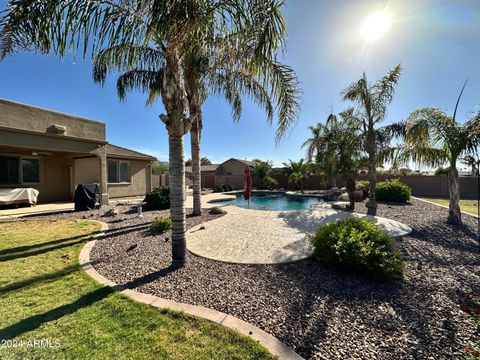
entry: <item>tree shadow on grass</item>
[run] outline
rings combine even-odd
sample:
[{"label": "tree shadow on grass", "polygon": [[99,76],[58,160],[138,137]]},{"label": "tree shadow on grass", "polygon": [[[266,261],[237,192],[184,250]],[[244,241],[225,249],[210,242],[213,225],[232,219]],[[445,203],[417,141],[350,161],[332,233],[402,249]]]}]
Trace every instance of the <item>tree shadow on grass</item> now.
[{"label": "tree shadow on grass", "polygon": [[45,282],[57,279],[76,271],[80,269],[80,265],[76,264],[75,265],[71,265],[64,268],[60,270],[36,276],[31,277],[27,279],[11,283],[7,285],[0,287],[0,295],[4,295],[9,292],[28,287],[32,285],[36,285],[41,282]]},{"label": "tree shadow on grass", "polygon": [[24,333],[30,331],[32,331],[51,321],[57,320],[63,317],[74,313],[80,309],[91,305],[105,298],[114,292],[114,289],[107,287],[102,287],[83,296],[71,303],[63,305],[48,311],[41,314],[31,316],[7,327],[0,329],[0,339],[12,339],[18,337]]}]

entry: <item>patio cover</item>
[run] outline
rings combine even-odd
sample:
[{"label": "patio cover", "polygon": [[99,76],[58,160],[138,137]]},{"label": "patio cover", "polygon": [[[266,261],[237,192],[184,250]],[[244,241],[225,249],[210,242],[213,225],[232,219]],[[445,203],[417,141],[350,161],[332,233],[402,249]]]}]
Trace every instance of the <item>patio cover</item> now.
[{"label": "patio cover", "polygon": [[31,188],[4,188],[0,190],[0,205],[4,205],[17,204],[24,203],[32,205],[36,205],[39,192],[38,190]]}]

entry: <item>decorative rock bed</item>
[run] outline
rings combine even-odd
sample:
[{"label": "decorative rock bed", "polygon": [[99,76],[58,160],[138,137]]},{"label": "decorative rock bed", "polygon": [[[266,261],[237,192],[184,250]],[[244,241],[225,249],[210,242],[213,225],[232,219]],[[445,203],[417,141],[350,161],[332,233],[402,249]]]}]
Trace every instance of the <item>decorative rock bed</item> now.
[{"label": "decorative rock bed", "polygon": [[[405,279],[399,284],[389,285],[370,281],[360,276],[344,274],[325,268],[315,261],[309,259],[289,264],[263,265],[248,265],[228,264],[190,255],[188,264],[180,270],[171,271],[169,234],[153,237],[147,230],[148,223],[157,213],[144,212],[144,219],[122,213],[109,224],[111,230],[93,249],[91,255],[92,264],[101,274],[118,283],[140,291],[196,305],[201,305],[231,314],[252,323],[275,336],[306,358],[313,359],[353,358],[374,359],[434,358],[439,359],[463,358],[463,349],[476,327],[472,318],[461,310],[464,292],[480,292],[479,246],[476,239],[476,219],[464,215],[465,225],[456,227],[445,224],[448,210],[412,199],[412,205],[379,205],[378,214],[410,225],[415,230],[404,238],[401,251],[406,264]],[[189,229],[211,218],[211,214],[187,219]],[[357,204],[357,212],[367,212],[363,204]],[[126,251],[134,242],[138,245],[133,251]]]}]

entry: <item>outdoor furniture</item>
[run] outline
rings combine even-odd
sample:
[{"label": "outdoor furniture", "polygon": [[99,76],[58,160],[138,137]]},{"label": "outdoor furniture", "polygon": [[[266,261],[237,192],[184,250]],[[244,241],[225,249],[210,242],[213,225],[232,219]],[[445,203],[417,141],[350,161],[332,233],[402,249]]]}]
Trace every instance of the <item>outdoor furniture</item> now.
[{"label": "outdoor furniture", "polygon": [[31,188],[0,188],[0,205],[8,205],[15,204],[18,208],[18,204],[27,204],[31,206],[36,205],[39,192],[38,190]]}]

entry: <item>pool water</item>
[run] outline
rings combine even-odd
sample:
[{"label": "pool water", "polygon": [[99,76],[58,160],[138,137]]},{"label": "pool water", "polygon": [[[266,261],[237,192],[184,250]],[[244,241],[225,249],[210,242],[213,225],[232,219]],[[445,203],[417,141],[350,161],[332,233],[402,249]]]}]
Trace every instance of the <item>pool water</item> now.
[{"label": "pool water", "polygon": [[223,202],[221,204],[235,205],[240,207],[261,210],[287,211],[298,210],[303,210],[310,209],[311,205],[320,203],[323,200],[313,197],[306,197],[301,199],[297,198],[291,198],[281,194],[266,194],[268,195],[252,194],[250,200],[250,204],[248,207],[248,203],[244,198],[243,194],[237,194],[235,200],[231,200]]}]

